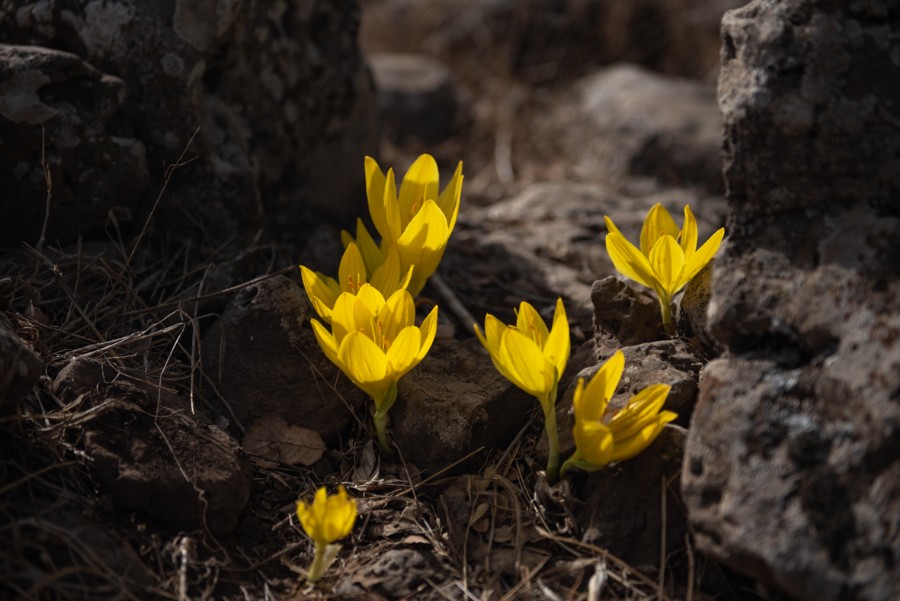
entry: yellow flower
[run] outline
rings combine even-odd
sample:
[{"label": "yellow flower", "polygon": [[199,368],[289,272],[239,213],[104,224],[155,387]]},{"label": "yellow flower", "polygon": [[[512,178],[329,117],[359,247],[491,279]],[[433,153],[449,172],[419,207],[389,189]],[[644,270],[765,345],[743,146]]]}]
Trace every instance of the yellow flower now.
[{"label": "yellow flower", "polygon": [[645,219],[640,236],[640,251],[624,237],[609,217],[605,217],[607,229],[606,246],[610,257],[616,269],[625,276],[655,291],[659,299],[664,326],[672,324],[671,307],[672,297],[680,290],[712,259],[719,247],[724,236],[724,228],[720,228],[698,249],[698,233],[696,220],[688,205],[684,210],[684,226],[680,231],[669,213],[661,204],[656,204],[650,211]]},{"label": "yellow flower", "polygon": [[413,298],[406,289],[398,289],[386,299],[370,284],[363,284],[355,295],[347,292],[340,294],[333,307],[331,332],[316,319],[311,320],[314,333],[325,355],[346,374],[349,379],[373,398],[376,406],[375,423],[381,445],[385,451],[390,451],[384,432],[387,412],[396,400],[398,381],[425,357],[433,342],[437,325],[437,305],[426,317],[420,326],[415,326],[415,307]]},{"label": "yellow flower", "polygon": [[296,512],[302,527],[315,544],[315,556],[308,573],[308,579],[312,582],[317,581],[328,566],[328,546],[349,534],[353,528],[357,515],[356,502],[348,496],[345,489],[341,485],[335,495],[328,495],[324,486],[318,489],[311,504],[297,500]]},{"label": "yellow flower", "polygon": [[[319,272],[315,272],[304,266],[300,266],[303,285],[315,310],[327,323],[331,323],[332,309],[339,295],[344,292],[356,294],[363,284],[369,283],[387,297],[399,289],[407,287],[412,276],[412,266],[401,274],[399,254],[395,247],[389,250],[376,268],[369,269],[365,264],[357,244],[351,242],[346,247],[339,266],[337,281]],[[372,274],[371,281],[367,276],[368,272]]]},{"label": "yellow flower", "polygon": [[627,405],[608,419],[605,415],[609,403],[621,378],[624,367],[624,353],[618,351],[606,361],[586,386],[582,378],[577,384],[573,399],[575,422],[573,430],[576,448],[572,456],[562,465],[563,474],[571,467],[577,467],[589,471],[598,470],[610,463],[632,458],[647,448],[657,437],[667,423],[675,419],[677,415],[670,411],[660,411],[672,387],[660,384],[649,386],[630,399]]},{"label": "yellow flower", "polygon": [[569,327],[563,301],[558,298],[551,328],[549,330],[536,310],[527,302],[520,303],[516,324],[508,326],[489,313],[485,319],[485,332],[474,326],[477,337],[489,353],[494,365],[501,374],[524,391],[538,398],[543,409],[550,448],[547,471],[548,480],[555,481],[558,469],[559,447],[556,428],[555,405],[558,383],[567,363],[570,352]]},{"label": "yellow flower", "polygon": [[[388,249],[394,244],[398,248],[402,272],[416,266],[409,288],[414,297],[420,292],[428,278],[437,268],[457,219],[463,179],[461,161],[458,165],[450,181],[443,191],[439,192],[439,173],[436,161],[430,155],[422,154],[412,165],[404,176],[398,193],[392,168],[385,175],[372,157],[365,157],[365,169],[369,212],[376,229],[382,238],[380,247],[376,245],[361,221],[357,226],[357,240],[366,263],[371,267],[379,265]],[[350,238],[344,235],[345,244]]]}]

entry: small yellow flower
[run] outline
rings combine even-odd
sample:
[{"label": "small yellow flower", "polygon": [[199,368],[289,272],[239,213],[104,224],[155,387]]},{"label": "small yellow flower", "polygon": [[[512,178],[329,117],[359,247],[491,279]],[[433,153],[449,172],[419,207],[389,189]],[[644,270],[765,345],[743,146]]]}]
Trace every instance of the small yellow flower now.
[{"label": "small yellow flower", "polygon": [[724,236],[724,228],[720,228],[698,249],[698,232],[696,220],[688,205],[684,210],[684,226],[680,231],[669,213],[661,204],[656,204],[650,211],[645,219],[640,236],[640,251],[624,237],[609,217],[605,217],[607,229],[606,246],[610,257],[616,269],[625,276],[656,291],[659,301],[664,325],[668,326],[672,323],[671,304],[673,296],[687,284],[712,259],[719,247]]},{"label": "small yellow flower", "polygon": [[[439,173],[436,161],[430,155],[422,154],[412,165],[404,176],[398,193],[392,168],[385,175],[372,157],[365,157],[365,168],[369,212],[376,229],[382,238],[380,246],[376,246],[372,237],[360,220],[357,225],[357,241],[366,264],[372,268],[380,264],[389,248],[396,244],[403,273],[414,265],[415,270],[408,288],[414,296],[418,295],[427,280],[435,271],[442,257],[458,216],[463,177],[461,161],[446,188],[439,192]],[[343,237],[346,244],[352,238],[346,233]]]},{"label": "small yellow flower", "polygon": [[491,314],[486,315],[484,334],[475,324],[474,329],[479,340],[488,351],[494,365],[501,374],[524,391],[538,398],[543,409],[550,448],[547,472],[549,480],[555,481],[558,468],[559,454],[558,436],[556,431],[555,404],[559,380],[564,370],[570,354],[569,327],[563,301],[558,298],[552,324],[549,330],[536,310],[527,302],[520,303],[516,324],[507,326]]},{"label": "small yellow flower", "polygon": [[371,284],[363,284],[356,294],[342,293],[335,302],[331,315],[331,332],[316,319],[311,320],[314,333],[325,355],[346,374],[349,379],[373,398],[376,407],[375,423],[382,449],[390,452],[384,432],[387,412],[396,400],[398,381],[423,359],[433,343],[437,326],[437,305],[426,317],[420,326],[415,326],[415,303],[409,292],[404,289],[397,290],[386,299]]},{"label": "small yellow flower", "polygon": [[621,378],[624,368],[624,353],[618,351],[606,361],[586,385],[581,378],[577,384],[573,399],[575,422],[573,431],[576,447],[575,453],[563,464],[562,473],[574,466],[588,471],[598,470],[611,463],[632,458],[647,448],[663,430],[665,424],[675,419],[677,415],[670,411],[661,411],[671,387],[660,384],[649,386],[630,399],[627,405],[611,417],[606,416],[607,407]]},{"label": "small yellow flower", "polygon": [[[328,495],[324,486],[318,489],[311,504],[297,500],[296,512],[302,527],[315,544],[315,556],[308,573],[309,581],[316,582],[328,566],[328,546],[351,533],[357,516],[356,502],[348,496],[345,489],[341,485],[335,495]],[[330,553],[332,559],[335,553]]]},{"label": "small yellow flower", "polygon": [[[369,269],[364,262],[363,257],[356,243],[351,242],[346,247],[339,266],[337,281],[319,272],[315,272],[304,266],[300,266],[303,284],[311,303],[316,311],[327,323],[331,323],[332,309],[339,295],[344,292],[356,294],[363,284],[369,283],[385,296],[389,296],[396,290],[407,287],[412,276],[413,268],[407,269],[405,273],[401,273],[399,254],[396,248],[391,247],[376,267]],[[366,276],[372,274],[371,280]]]}]

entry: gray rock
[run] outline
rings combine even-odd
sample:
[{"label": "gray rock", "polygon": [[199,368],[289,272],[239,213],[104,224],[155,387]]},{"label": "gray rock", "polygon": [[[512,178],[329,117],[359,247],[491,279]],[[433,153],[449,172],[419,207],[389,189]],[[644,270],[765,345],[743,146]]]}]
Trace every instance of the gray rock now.
[{"label": "gray rock", "polygon": [[882,1],[828,5],[804,0],[756,0],[723,20],[723,62],[719,94],[726,125],[726,174],[732,211],[731,241],[715,265],[709,309],[709,330],[728,354],[706,367],[688,440],[683,475],[683,492],[700,550],[801,600],[888,599],[900,596],[896,558],[900,556],[900,445],[900,406],[896,400],[900,384],[900,255],[898,251],[900,178],[895,165],[900,142],[894,134],[899,116],[894,82],[900,81],[900,67],[888,51],[900,41],[900,13],[895,3]]},{"label": "gray rock", "polygon": [[651,176],[678,185],[695,185],[715,193],[723,191],[721,150],[722,123],[712,86],[691,81],[660,76],[631,65],[617,65],[605,69],[578,82],[569,110],[558,111],[559,127],[564,127],[571,132],[563,144],[576,163],[575,169],[586,177],[620,179],[629,174]]},{"label": "gray rock", "polygon": [[[584,541],[597,545],[638,568],[660,565],[660,542],[665,523],[666,552],[671,553],[683,549],[687,526],[687,519],[682,508],[677,484],[673,484],[680,473],[686,433],[682,428],[667,426],[656,440],[640,455],[585,476],[578,497],[584,504],[575,511],[575,521]],[[665,511],[662,504],[663,495],[665,499]]]},{"label": "gray rock", "polygon": [[[144,145],[132,136],[117,135],[109,124],[126,97],[126,85],[121,79],[102,73],[74,54],[39,47],[0,45],[0,186],[4,191],[4,201],[0,206],[0,245],[7,246],[24,241],[34,245],[42,234],[45,217],[47,222],[46,234],[49,239],[69,240],[80,234],[91,234],[101,230],[113,212],[120,223],[128,222],[139,210],[139,201],[149,180]],[[44,158],[51,178],[52,200],[47,214],[47,186],[42,169],[42,144],[45,144]]]},{"label": "gray rock", "polygon": [[[715,260],[705,266],[686,286],[677,306],[678,310],[677,322],[679,331],[686,335],[696,337],[708,349],[712,352],[720,351],[720,347],[709,332],[708,315],[712,279],[714,271]],[[727,252],[720,247],[720,253]]]},{"label": "gray rock", "polygon": [[293,232],[306,223],[310,206],[336,214],[357,216],[365,206],[359,195],[365,177],[361,157],[376,150],[377,130],[371,78],[356,45],[357,11],[355,4],[309,1],[301,6],[282,0],[261,5],[251,3],[177,0],[144,2],[63,0],[59,2],[2,0],[0,4],[0,37],[10,43],[46,46],[67,50],[125,82],[129,92],[107,131],[124,132],[145,144],[152,181],[142,203],[147,210],[164,182],[163,166],[176,162],[196,130],[198,135],[183,158],[197,157],[171,178],[157,219],[169,228],[200,230],[208,241],[247,243],[258,233],[263,207],[270,227],[279,232]]},{"label": "gray rock", "polygon": [[341,373],[323,354],[308,323],[315,314],[301,286],[287,277],[277,276],[245,288],[234,297],[216,324],[211,327],[202,342],[204,369],[226,405],[218,407],[226,419],[236,419],[244,429],[261,417],[281,416],[290,424],[315,431],[329,444],[335,443],[340,433],[350,424],[353,417],[350,407],[358,408],[362,415],[367,397]]},{"label": "gray rock", "polygon": [[389,53],[371,54],[368,58],[374,76],[385,136],[398,143],[412,139],[427,143],[439,142],[451,136],[459,122],[459,104],[450,72],[441,62],[424,55]]},{"label": "gray rock", "polygon": [[39,357],[26,346],[16,333],[8,319],[0,313],[0,415],[7,415],[15,412],[23,396],[29,392],[38,380],[43,370],[43,363]]},{"label": "gray rock", "polygon": [[405,459],[423,469],[436,470],[447,466],[483,445],[487,449],[504,448],[524,425],[533,409],[538,406],[537,401],[508,382],[495,369],[486,351],[476,339],[460,340],[438,339],[425,359],[400,381],[398,399],[391,413],[394,439]]}]

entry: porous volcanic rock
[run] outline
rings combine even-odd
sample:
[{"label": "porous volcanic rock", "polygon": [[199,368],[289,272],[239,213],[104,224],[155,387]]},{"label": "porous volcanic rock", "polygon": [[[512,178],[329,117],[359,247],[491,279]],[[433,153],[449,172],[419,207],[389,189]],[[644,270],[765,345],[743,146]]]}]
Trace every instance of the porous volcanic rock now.
[{"label": "porous volcanic rock", "polygon": [[608,356],[621,347],[654,341],[662,337],[659,303],[652,293],[634,283],[615,276],[608,276],[594,282],[591,289],[591,298],[594,309],[593,326],[595,343],[604,355]]},{"label": "porous volcanic rock", "polygon": [[420,468],[436,470],[447,466],[479,447],[504,448],[522,427],[537,404],[535,400],[511,384],[497,372],[488,355],[476,338],[461,341],[438,339],[424,360],[400,381],[398,399],[391,413],[395,441],[406,460]]},{"label": "porous volcanic rock", "polygon": [[[105,132],[139,140],[145,145],[152,180],[142,201],[146,212],[164,182],[164,166],[176,162],[187,147],[183,160],[189,160],[170,181],[156,217],[168,227],[201,231],[209,241],[247,243],[258,233],[264,206],[268,224],[279,232],[291,232],[304,225],[310,206],[332,213],[356,216],[364,205],[357,192],[363,184],[362,155],[376,151],[377,129],[372,79],[355,44],[359,10],[353,0],[255,3],[183,0],[135,2],[114,0],[0,1],[0,37],[9,43],[50,47],[71,53],[125,82],[128,92]],[[54,152],[66,142],[50,128],[46,146]],[[40,142],[40,125],[34,124],[30,136]],[[39,163],[40,155],[31,152],[30,160]]]},{"label": "porous volcanic rock", "polygon": [[[0,245],[7,246],[24,241],[35,244],[43,233],[51,240],[69,240],[80,234],[91,234],[103,229],[112,211],[118,221],[128,222],[138,210],[140,197],[149,179],[144,144],[128,134],[110,129],[110,121],[125,99],[126,85],[121,79],[101,72],[74,54],[35,46],[15,46],[0,44],[0,184],[5,198],[0,205]],[[45,180],[42,155],[50,178],[49,185]],[[48,184],[52,190],[51,204],[46,203]]]},{"label": "porous volcanic rock", "polygon": [[730,244],[719,257],[712,281],[708,328],[727,353],[705,369],[686,449],[682,487],[698,547],[712,556],[801,600],[880,600],[900,597],[900,418],[900,201],[899,155],[900,86],[900,4],[886,0],[848,3],[822,3],[809,0],[757,0],[725,16],[719,96],[726,126],[725,165],[731,211]]},{"label": "porous volcanic rock", "polygon": [[244,429],[263,416],[281,416],[288,424],[316,431],[328,444],[333,444],[352,419],[351,406],[361,410],[366,396],[339,372],[321,351],[309,324],[311,318],[315,315],[303,290],[297,282],[282,276],[276,276],[242,289],[231,301],[215,325],[210,327],[202,342],[204,369],[224,403],[219,403],[219,410],[226,419],[236,418]]}]

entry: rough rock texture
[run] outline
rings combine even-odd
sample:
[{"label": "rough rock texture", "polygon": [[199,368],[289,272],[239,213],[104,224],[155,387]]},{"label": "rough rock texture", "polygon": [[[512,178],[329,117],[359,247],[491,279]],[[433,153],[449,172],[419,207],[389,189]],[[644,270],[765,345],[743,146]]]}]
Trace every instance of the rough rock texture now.
[{"label": "rough rock texture", "polygon": [[[656,440],[640,455],[610,468],[586,475],[578,497],[584,504],[575,512],[575,520],[583,539],[605,549],[636,567],[660,565],[660,540],[665,522],[667,553],[682,549],[687,528],[687,520],[679,500],[677,480],[680,473],[686,434],[682,428],[667,426]],[[662,504],[663,486],[666,490],[664,511]]]},{"label": "rough rock texture", "polygon": [[40,358],[26,346],[16,333],[8,319],[0,313],[0,415],[5,415],[14,412],[20,400],[34,385],[42,373],[43,364]]},{"label": "rough rock texture", "polygon": [[587,77],[576,84],[567,109],[551,113],[549,117],[552,128],[572,132],[563,142],[566,154],[573,157],[575,174],[608,180],[621,179],[628,174],[652,176],[674,184],[700,186],[713,193],[721,193],[723,188],[721,153],[721,117],[717,106],[714,86],[688,80],[661,76],[632,65],[615,65]]},{"label": "rough rock texture", "polygon": [[281,416],[290,424],[315,431],[328,443],[335,443],[339,433],[350,424],[352,414],[346,403],[359,407],[364,403],[364,394],[343,376],[338,377],[339,371],[322,353],[309,324],[314,314],[303,290],[296,282],[280,275],[245,288],[235,296],[216,324],[211,327],[202,342],[204,369],[227,406],[219,409],[226,419],[236,418],[245,429],[262,416]]},{"label": "rough rock texture", "polygon": [[88,360],[79,362],[54,383],[54,389],[69,394],[90,393],[102,409],[99,416],[85,425],[84,449],[103,492],[109,495],[116,506],[123,509],[144,511],[174,530],[207,530],[217,536],[228,534],[234,529],[250,495],[252,480],[249,460],[241,453],[237,442],[217,427],[200,422],[185,411],[168,402],[158,404],[155,396],[125,381],[106,384],[102,382],[102,368]]},{"label": "rough rock texture", "polygon": [[900,152],[900,49],[900,4],[884,1],[839,3],[759,0],[727,15],[723,22],[723,62],[719,94],[726,127],[726,174],[733,217],[730,244],[713,271],[709,330],[730,354],[706,368],[686,450],[683,491],[699,547],[735,569],[761,579],[801,600],[890,599],[900,596],[900,402],[900,216],[900,174],[895,161]]},{"label": "rough rock texture", "polygon": [[594,282],[591,289],[591,298],[594,308],[593,327],[595,344],[604,356],[610,356],[617,348],[654,341],[662,337],[659,303],[652,293],[632,282],[616,276],[608,276]]},{"label": "rough rock texture", "polygon": [[522,427],[537,404],[532,398],[512,385],[497,372],[484,349],[475,338],[463,341],[437,340],[424,360],[400,381],[398,399],[391,413],[395,441],[406,460],[420,468],[435,470],[445,467],[480,447],[503,448]]},{"label": "rough rock texture", "polygon": [[[0,37],[9,43],[45,46],[66,51],[125,82],[127,95],[107,128],[107,135],[139,139],[146,147],[152,180],[142,201],[146,210],[162,185],[163,165],[176,162],[197,128],[199,133],[184,158],[198,157],[171,180],[159,216],[169,227],[188,224],[215,241],[249,241],[259,228],[262,204],[272,227],[289,230],[300,226],[307,207],[356,214],[361,206],[348,207],[348,197],[357,197],[363,178],[361,155],[375,150],[376,131],[371,78],[356,48],[357,6],[352,0],[266,3],[191,1],[61,0],[57,2],[4,0],[0,2]],[[48,154],[55,160],[67,141],[49,129]],[[30,132],[31,147],[39,150],[40,126],[34,123]],[[39,162],[40,154],[33,151],[23,161]],[[88,82],[68,81],[66,86],[90,86]],[[12,175],[4,169],[0,177],[6,181]],[[35,191],[41,199],[44,186],[38,185]],[[62,97],[76,95],[65,89]]]},{"label": "rough rock texture", "polygon": [[7,246],[24,240],[34,245],[41,236],[47,208],[47,185],[41,164],[42,144],[46,140],[46,162],[52,184],[52,202],[46,232],[48,239],[72,239],[78,234],[90,234],[104,227],[111,211],[119,221],[127,222],[138,209],[139,199],[148,181],[145,147],[139,140],[110,128],[110,120],[125,98],[125,84],[121,79],[102,73],[73,54],[39,47],[0,45],[0,184],[5,199],[0,205],[0,245]]},{"label": "rough rock texture", "polygon": [[412,139],[427,143],[434,143],[445,139],[454,133],[455,126],[459,124],[459,104],[450,72],[442,63],[425,55],[390,53],[379,53],[368,57],[375,81],[383,126],[383,135],[396,142],[403,142]]}]

